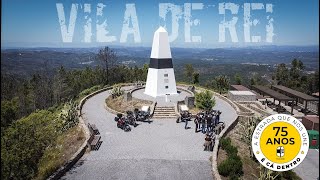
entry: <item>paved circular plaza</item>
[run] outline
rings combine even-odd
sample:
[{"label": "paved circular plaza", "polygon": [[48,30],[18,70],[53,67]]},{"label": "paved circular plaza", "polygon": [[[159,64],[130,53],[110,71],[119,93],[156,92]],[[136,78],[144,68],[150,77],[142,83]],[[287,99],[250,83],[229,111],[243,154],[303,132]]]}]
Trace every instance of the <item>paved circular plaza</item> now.
[{"label": "paved circular plaza", "polygon": [[[172,179],[176,180],[183,179],[213,179],[210,158],[212,152],[203,150],[204,134],[194,132],[194,122],[189,122],[190,129],[184,130],[184,123],[176,123],[174,119],[156,119],[151,123],[141,123],[135,129],[133,126],[131,132],[125,132],[117,127],[114,119],[115,115],[108,112],[104,107],[105,99],[110,95],[109,91],[105,91],[94,96],[87,100],[83,107],[83,117],[87,123],[95,124],[100,132],[102,143],[98,151],[91,151],[83,156],[79,161],[62,179]],[[236,112],[228,103],[216,97],[216,104],[215,109],[222,111],[221,120],[228,124],[237,117]]]}]

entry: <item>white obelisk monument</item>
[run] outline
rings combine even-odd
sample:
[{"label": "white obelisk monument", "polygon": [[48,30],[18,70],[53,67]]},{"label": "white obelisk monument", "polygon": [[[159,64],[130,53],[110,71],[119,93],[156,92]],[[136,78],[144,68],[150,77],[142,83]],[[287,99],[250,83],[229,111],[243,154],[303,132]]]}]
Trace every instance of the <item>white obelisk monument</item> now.
[{"label": "white obelisk monument", "polygon": [[150,58],[150,62],[148,72],[145,91],[145,94],[149,95],[153,97],[162,96],[172,95],[177,94],[176,84],[174,72],[170,47],[168,38],[168,34],[166,30],[161,26],[154,34],[151,54]]}]

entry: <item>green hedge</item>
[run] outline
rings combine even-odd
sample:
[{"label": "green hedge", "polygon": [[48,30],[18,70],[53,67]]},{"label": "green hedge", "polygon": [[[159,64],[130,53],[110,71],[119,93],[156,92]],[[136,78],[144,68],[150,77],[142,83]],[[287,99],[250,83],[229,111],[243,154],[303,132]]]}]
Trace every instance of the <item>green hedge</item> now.
[{"label": "green hedge", "polygon": [[223,149],[227,152],[228,158],[222,162],[218,165],[218,171],[220,175],[227,177],[229,177],[229,179],[238,179],[243,173],[243,168],[241,159],[237,154],[238,151],[236,147],[231,144],[231,140],[228,136],[228,138],[222,138],[220,141],[220,145],[222,149]]}]

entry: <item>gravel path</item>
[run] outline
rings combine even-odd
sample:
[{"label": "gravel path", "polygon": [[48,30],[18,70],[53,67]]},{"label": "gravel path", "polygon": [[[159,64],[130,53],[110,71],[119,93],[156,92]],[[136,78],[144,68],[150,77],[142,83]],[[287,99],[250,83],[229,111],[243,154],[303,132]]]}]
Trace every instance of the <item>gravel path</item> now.
[{"label": "gravel path", "polygon": [[[125,132],[116,127],[116,122],[113,120],[115,116],[105,110],[104,105],[105,98],[109,96],[109,92],[105,91],[92,97],[84,104],[83,109],[84,117],[87,122],[95,124],[99,130],[101,134],[102,145],[98,151],[92,151],[84,155],[76,165],[61,179],[172,179],[176,180],[183,179],[213,179],[211,169],[211,163],[209,159],[211,152],[203,151],[204,135],[201,133],[194,133],[194,122],[189,122],[190,129],[184,130],[184,123],[177,123],[171,119],[155,120],[151,123],[141,123],[130,132]],[[227,123],[236,117],[236,113],[232,107],[222,100],[216,98],[217,105],[214,108],[222,111],[221,120]]]}]

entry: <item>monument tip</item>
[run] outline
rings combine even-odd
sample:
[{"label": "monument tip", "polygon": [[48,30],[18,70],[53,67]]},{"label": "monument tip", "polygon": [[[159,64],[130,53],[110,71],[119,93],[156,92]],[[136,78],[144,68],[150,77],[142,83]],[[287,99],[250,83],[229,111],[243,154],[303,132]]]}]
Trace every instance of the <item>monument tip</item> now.
[{"label": "monument tip", "polygon": [[156,33],[157,32],[167,32],[165,28],[161,26],[157,29]]}]

